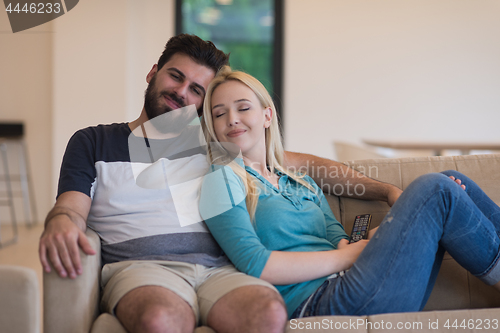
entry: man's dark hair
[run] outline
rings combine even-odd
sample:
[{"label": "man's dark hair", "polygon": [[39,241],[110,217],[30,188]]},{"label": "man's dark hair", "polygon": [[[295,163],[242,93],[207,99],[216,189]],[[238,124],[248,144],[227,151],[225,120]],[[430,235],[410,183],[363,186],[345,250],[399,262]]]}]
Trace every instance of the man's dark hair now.
[{"label": "man's dark hair", "polygon": [[181,53],[187,55],[197,63],[212,69],[216,74],[223,66],[228,64],[229,54],[226,55],[223,51],[219,50],[212,42],[203,40],[197,36],[188,34],[180,34],[173,37],[168,41],[162,54],[158,61],[158,71],[162,68],[165,63],[169,61],[172,56],[177,53]]}]

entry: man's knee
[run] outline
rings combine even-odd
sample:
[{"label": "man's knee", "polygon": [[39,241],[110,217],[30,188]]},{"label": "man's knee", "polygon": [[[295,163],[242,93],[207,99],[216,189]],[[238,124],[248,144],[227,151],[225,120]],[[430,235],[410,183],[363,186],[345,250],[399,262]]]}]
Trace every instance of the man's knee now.
[{"label": "man's knee", "polygon": [[154,304],[149,306],[145,306],[137,315],[135,319],[134,331],[139,332],[146,332],[150,333],[163,332],[192,332],[194,329],[194,323],[190,320],[189,316],[184,316],[175,309],[162,305]]},{"label": "man's knee", "polygon": [[238,288],[230,292],[220,299],[213,307],[209,315],[208,324],[217,331],[222,332],[283,332],[287,319],[287,313],[285,305],[279,293],[275,290],[264,286],[253,285]]},{"label": "man's knee", "polygon": [[173,314],[168,308],[161,306],[156,305],[152,305],[145,308],[138,314],[137,322],[136,323],[138,331],[143,332],[163,332],[169,325],[169,319],[172,319]]},{"label": "man's knee", "polygon": [[286,308],[282,300],[278,298],[271,298],[264,301],[262,305],[261,312],[259,316],[262,320],[266,322],[271,326],[281,327],[287,320],[287,313]]},{"label": "man's knee", "polygon": [[188,303],[171,291],[161,287],[151,286],[147,286],[134,289],[128,293],[121,299],[116,308],[116,315],[122,324],[131,332],[192,332],[195,325],[195,315]]},{"label": "man's knee", "polygon": [[286,307],[283,300],[279,294],[272,289],[265,287],[257,287],[258,291],[254,293],[255,297],[251,300],[252,308],[252,315],[261,322],[264,327],[283,327],[287,320],[287,314]]}]

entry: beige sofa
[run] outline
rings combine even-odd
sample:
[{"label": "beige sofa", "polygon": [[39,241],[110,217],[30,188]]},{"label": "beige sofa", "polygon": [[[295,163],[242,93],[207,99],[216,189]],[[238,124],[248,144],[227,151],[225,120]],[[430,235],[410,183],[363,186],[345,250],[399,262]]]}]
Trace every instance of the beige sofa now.
[{"label": "beige sofa", "polygon": [[24,267],[5,265],[0,265],[0,332],[5,333],[36,333],[40,332],[40,302],[38,280],[36,272],[32,269]]},{"label": "beige sofa", "polygon": [[[287,332],[387,332],[500,332],[500,293],[484,284],[464,270],[450,257],[446,255],[435,287],[423,312],[390,314],[359,317],[343,316],[317,317],[288,322]],[[99,314],[99,283],[98,278],[100,269],[99,252],[99,239],[93,231],[86,231],[94,247],[98,252],[98,256],[84,257],[84,274],[75,280],[60,279],[53,273],[44,275],[44,333],[68,332],[125,332],[116,319],[108,314]],[[377,159],[352,162],[351,166],[375,179],[394,184],[404,190],[419,175],[451,169],[463,172],[477,182],[496,203],[500,203],[500,155],[491,155],[389,159]],[[347,231],[351,230],[355,215],[369,213],[373,214],[372,227],[378,226],[389,208],[385,202],[364,201],[328,195],[328,200],[335,215],[344,225]],[[196,333],[213,332],[210,328],[197,328]],[[334,175],[335,170],[329,170],[330,175]]]}]

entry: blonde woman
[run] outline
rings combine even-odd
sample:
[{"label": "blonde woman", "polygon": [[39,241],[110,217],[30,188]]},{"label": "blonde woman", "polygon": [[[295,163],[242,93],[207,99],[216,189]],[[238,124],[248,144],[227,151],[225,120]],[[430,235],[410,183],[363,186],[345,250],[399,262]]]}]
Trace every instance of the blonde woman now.
[{"label": "blonde woman", "polygon": [[488,284],[499,288],[500,272],[499,258],[500,210],[471,180],[457,172],[425,175],[414,181],[396,202],[372,238],[349,244],[348,237],[330,209],[323,194],[311,178],[291,173],[283,168],[283,151],[275,108],[269,95],[261,83],[249,75],[226,68],[209,85],[204,104],[203,120],[209,149],[207,155],[212,165],[211,172],[205,177],[200,198],[200,211],[213,235],[229,258],[239,270],[274,284],[284,298],[290,319],[306,316],[331,315],[365,315],[390,312],[416,311],[423,308],[433,287],[443,255],[446,250],[463,266]]}]

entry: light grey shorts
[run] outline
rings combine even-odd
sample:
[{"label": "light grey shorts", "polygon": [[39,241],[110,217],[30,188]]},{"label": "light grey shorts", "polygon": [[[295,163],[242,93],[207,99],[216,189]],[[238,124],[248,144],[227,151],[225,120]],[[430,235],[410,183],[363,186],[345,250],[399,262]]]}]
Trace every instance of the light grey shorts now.
[{"label": "light grey shorts", "polygon": [[120,299],[133,289],[144,286],[160,286],[172,291],[186,301],[192,308],[198,322],[201,318],[201,323],[206,324],[209,311],[214,304],[223,296],[236,288],[253,285],[259,285],[271,288],[277,291],[272,285],[265,281],[245,274],[238,271],[231,265],[220,267],[207,267],[202,265],[171,261],[125,261],[105,265],[102,270],[101,279],[101,286],[103,290],[103,296],[101,302],[102,311],[108,312],[114,315],[114,310]]}]

